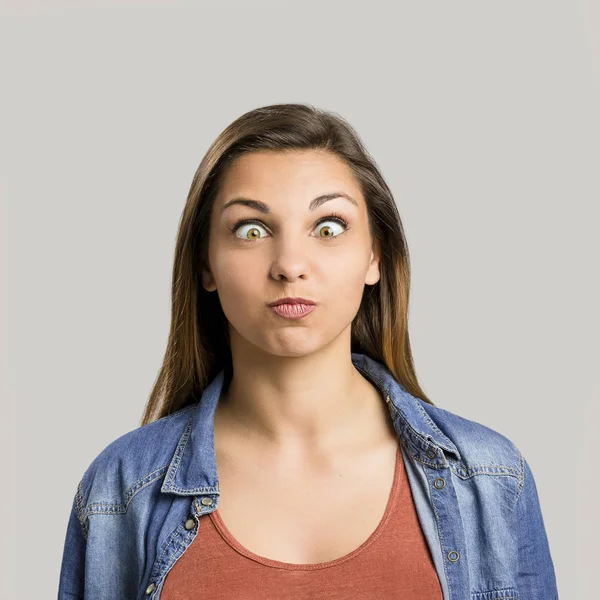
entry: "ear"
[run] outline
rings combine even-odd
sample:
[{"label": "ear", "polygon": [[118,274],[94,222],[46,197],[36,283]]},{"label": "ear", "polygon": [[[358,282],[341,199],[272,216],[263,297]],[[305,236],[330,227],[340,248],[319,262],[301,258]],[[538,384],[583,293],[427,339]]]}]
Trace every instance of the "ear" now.
[{"label": "ear", "polygon": [[211,271],[209,267],[203,267],[202,270],[202,285],[206,291],[212,292],[216,290],[217,288],[214,278]]},{"label": "ear", "polygon": [[365,284],[372,285],[376,284],[380,278],[380,270],[381,248],[381,244],[379,239],[375,239],[373,243],[371,254],[371,259],[365,278]]}]

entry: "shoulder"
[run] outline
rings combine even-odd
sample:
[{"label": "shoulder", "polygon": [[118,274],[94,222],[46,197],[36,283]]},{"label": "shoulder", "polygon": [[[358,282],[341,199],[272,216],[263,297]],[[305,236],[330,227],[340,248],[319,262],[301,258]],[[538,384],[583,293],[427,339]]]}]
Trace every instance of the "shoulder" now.
[{"label": "shoulder", "polygon": [[163,476],[167,470],[181,436],[197,404],[196,402],[162,418],[127,432],[111,442],[93,459],[83,475],[79,484],[77,494],[78,503],[80,507],[92,505],[110,507],[125,510],[132,497],[142,489]]},{"label": "shoulder", "polygon": [[512,475],[522,481],[524,470],[524,458],[515,442],[504,433],[485,424],[465,417],[443,408],[419,401],[419,405],[430,420],[433,427],[438,429],[453,442],[460,454],[460,460],[464,475],[471,475],[479,473]]}]

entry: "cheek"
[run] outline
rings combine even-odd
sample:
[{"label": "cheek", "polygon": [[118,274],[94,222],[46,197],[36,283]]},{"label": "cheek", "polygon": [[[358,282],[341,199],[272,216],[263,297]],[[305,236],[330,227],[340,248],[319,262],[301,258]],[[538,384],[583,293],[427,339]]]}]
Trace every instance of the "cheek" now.
[{"label": "cheek", "polygon": [[358,244],[356,246],[348,248],[347,251],[326,258],[321,264],[321,268],[324,274],[326,274],[329,280],[335,280],[338,286],[354,290],[363,283],[368,265],[368,257]]},{"label": "cheek", "polygon": [[[365,278],[369,256],[365,256],[361,244],[357,243],[342,248],[328,250],[324,248],[319,255],[306,260],[304,265],[312,281],[305,283],[317,300],[330,307],[338,307],[346,313],[357,309],[362,299]],[[263,260],[257,252],[236,250],[229,252],[225,249],[221,249],[211,257],[212,270],[218,287],[220,300],[224,309],[247,312],[257,301],[267,301],[263,296],[265,288],[269,288],[267,259]]]},{"label": "cheek", "polygon": [[257,282],[260,276],[259,272],[261,268],[260,262],[256,260],[252,260],[251,253],[228,252],[227,250],[217,252],[211,260],[213,275],[219,290],[224,294],[230,295],[235,294],[245,295],[257,289]]},{"label": "cheek", "polygon": [[333,274],[330,281],[331,285],[329,288],[329,295],[334,305],[342,307],[358,307],[362,299],[364,288],[365,273],[361,270],[355,268],[345,272],[339,270]]},{"label": "cheek", "polygon": [[261,261],[251,257],[252,252],[235,252],[219,251],[211,262],[213,273],[217,286],[217,292],[222,309],[228,321],[239,331],[251,336],[252,323],[259,322],[264,318],[264,302],[268,299],[264,298],[264,270]]},{"label": "cheek", "polygon": [[349,256],[334,261],[330,264],[323,265],[322,276],[323,280],[319,286],[326,296],[322,299],[327,302],[329,310],[340,311],[340,316],[348,317],[348,314],[354,314],[360,306],[364,291],[367,266],[363,253],[354,252]]}]

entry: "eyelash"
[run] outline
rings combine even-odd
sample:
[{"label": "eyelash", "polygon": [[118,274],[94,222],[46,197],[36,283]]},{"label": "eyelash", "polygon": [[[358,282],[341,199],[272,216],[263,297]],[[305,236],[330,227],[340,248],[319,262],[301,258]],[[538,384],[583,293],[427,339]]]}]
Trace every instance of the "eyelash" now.
[{"label": "eyelash", "polygon": [[[349,227],[345,219],[340,215],[336,213],[331,213],[317,222],[316,227],[318,227],[322,222],[329,221],[334,221],[342,225],[345,229],[342,233],[328,238],[322,238],[328,241],[338,239],[348,231]],[[244,225],[249,224],[256,224],[266,228],[264,224],[260,221],[255,219],[244,219],[237,222],[230,230],[234,236],[238,229]],[[253,242],[256,240],[240,238],[239,239],[244,242]]]}]

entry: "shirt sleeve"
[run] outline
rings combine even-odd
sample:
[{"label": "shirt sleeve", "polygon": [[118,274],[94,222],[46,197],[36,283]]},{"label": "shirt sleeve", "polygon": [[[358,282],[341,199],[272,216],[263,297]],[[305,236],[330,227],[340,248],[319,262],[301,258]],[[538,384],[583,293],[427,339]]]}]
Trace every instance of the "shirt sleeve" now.
[{"label": "shirt sleeve", "polygon": [[516,501],[516,514],[518,533],[518,563],[517,586],[521,598],[529,600],[559,600],[554,565],[551,555],[536,484],[532,471],[528,462],[522,457],[524,468],[524,477],[522,487]]},{"label": "shirt sleeve", "polygon": [[78,508],[78,495],[80,491],[79,485],[73,501],[67,526],[63,552],[62,561],[59,579],[58,600],[84,600],[85,569],[86,547],[86,537],[80,519]]}]

